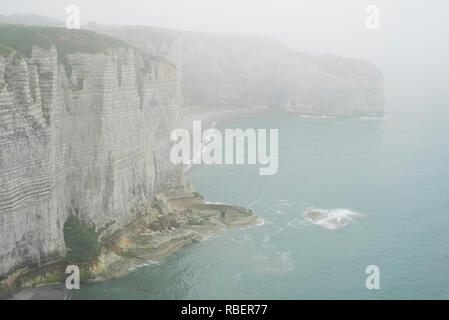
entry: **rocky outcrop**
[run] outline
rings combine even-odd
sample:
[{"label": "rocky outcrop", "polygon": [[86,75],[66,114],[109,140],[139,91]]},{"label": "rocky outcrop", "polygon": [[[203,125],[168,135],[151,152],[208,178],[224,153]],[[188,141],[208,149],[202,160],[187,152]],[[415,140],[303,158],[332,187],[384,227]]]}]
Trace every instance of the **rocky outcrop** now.
[{"label": "rocky outcrop", "polygon": [[32,28],[2,25],[0,31],[0,278],[25,266],[39,266],[65,255],[63,226],[70,213],[100,229],[107,226],[112,232],[123,228],[146,210],[158,192],[183,193],[184,179],[181,166],[173,166],[169,160],[169,133],[179,122],[179,93],[176,68],[167,60],[150,56],[119,41],[87,31],[72,31],[54,28]]},{"label": "rocky outcrop", "polygon": [[150,27],[131,27],[91,25],[92,30],[119,38],[152,54],[166,57],[173,61],[179,70],[182,91],[186,107],[247,107],[262,105],[313,115],[360,116],[382,116],[384,104],[383,77],[379,69],[368,62],[329,55],[316,56],[294,52],[277,41],[266,37],[211,34],[179,31]]},{"label": "rocky outcrop", "polygon": [[[145,265],[150,261],[160,260],[178,249],[189,244],[200,241],[229,229],[235,229],[257,225],[264,222],[248,209],[230,205],[206,203],[199,194],[190,190],[190,184],[186,182],[186,192],[176,194],[163,192],[157,194],[151,206],[147,208],[145,213],[137,216],[133,222],[118,230],[113,231],[108,228],[102,228],[95,231],[90,228],[84,231],[91,233],[95,238],[100,235],[101,239],[97,244],[102,250],[95,259],[83,260],[77,260],[75,264],[80,268],[81,282],[94,282],[114,278],[122,277],[138,266]],[[65,260],[55,260],[38,269],[24,268],[10,274],[0,282],[0,295],[5,286],[8,290],[3,291],[13,293],[15,288],[32,287],[60,282],[64,282],[67,276],[65,272],[67,265],[74,263],[68,255]],[[73,236],[79,237],[83,232],[82,222],[78,223],[76,218],[70,217],[74,228],[70,232],[69,238]],[[63,298],[68,293],[51,285],[44,288],[44,295],[51,296],[56,294]],[[31,289],[20,290],[17,296],[26,296],[43,293]],[[87,249],[79,247],[80,242],[67,243],[71,253],[78,249]],[[0,298],[11,298],[10,294]],[[81,255],[84,251],[77,250]]]}]

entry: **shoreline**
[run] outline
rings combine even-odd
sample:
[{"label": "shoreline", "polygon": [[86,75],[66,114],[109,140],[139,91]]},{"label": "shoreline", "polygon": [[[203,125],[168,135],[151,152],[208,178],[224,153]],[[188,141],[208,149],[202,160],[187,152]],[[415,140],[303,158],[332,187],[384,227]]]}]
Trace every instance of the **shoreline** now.
[{"label": "shoreline", "polygon": [[[199,204],[205,207],[199,211],[210,211],[202,219],[207,221],[205,225],[192,225],[188,223],[184,226],[176,228],[170,227],[166,230],[161,232],[157,231],[139,236],[152,237],[155,243],[151,243],[148,248],[132,248],[133,252],[130,256],[122,255],[114,250],[109,250],[101,253],[97,262],[86,272],[96,274],[93,278],[88,280],[87,283],[93,283],[125,276],[135,268],[148,264],[148,261],[159,261],[181,248],[192,243],[203,241],[228,230],[246,229],[246,228],[263,224],[263,220],[253,214],[247,209],[230,205],[205,202],[201,196],[194,195],[186,198],[176,204],[175,208],[168,204],[172,199],[167,198],[163,200],[167,217],[171,216],[173,211],[177,211],[181,208],[191,205],[188,199],[195,199],[194,207]],[[58,282],[39,284],[34,284],[38,277],[39,281],[57,274],[61,277],[61,270],[56,271],[51,269],[54,262],[49,263],[36,269],[30,269],[21,274],[10,274],[13,283],[20,282],[15,288],[8,289],[0,295],[0,300],[66,300],[72,297],[73,291],[65,288],[65,283]],[[187,113],[182,116],[182,127],[192,133],[193,121],[198,120],[202,122],[203,130],[214,127],[217,123],[262,112],[268,109],[263,107],[258,107],[231,109],[216,111],[203,111]],[[132,242],[128,238],[130,232],[134,232],[125,227],[120,233],[128,234],[123,242],[132,247]],[[233,216],[224,218],[221,217],[223,210],[233,210]],[[185,173],[192,169],[195,165],[185,167]],[[40,275],[35,278],[28,276],[36,273]],[[39,274],[39,270],[49,269],[42,274]],[[191,193],[196,194],[188,182]],[[240,212],[241,216],[235,216],[235,212]],[[121,252],[127,248],[120,248]],[[181,202],[186,201],[186,206]]]},{"label": "shoreline", "polygon": [[34,287],[27,287],[20,290],[16,292],[8,293],[0,297],[0,300],[70,300],[72,295],[72,290],[66,289],[65,284],[61,283],[53,283],[51,284],[47,284]]},{"label": "shoreline", "polygon": [[[215,111],[202,111],[194,110],[191,112],[186,113],[182,115],[182,128],[186,129],[192,136],[193,125],[193,121],[201,121],[201,127],[202,131],[213,128],[218,124],[225,121],[237,119],[248,116],[259,114],[265,112],[273,111],[273,109],[267,106],[254,106],[254,107],[227,109]],[[311,114],[303,113],[293,110],[278,110],[278,111],[296,116],[301,119],[317,120],[338,118],[336,119],[344,118],[358,120],[385,120],[389,118],[389,114],[385,113],[381,116],[351,116],[324,114]],[[200,165],[197,164],[189,163],[184,165],[184,173],[187,173]],[[192,162],[193,156],[193,150],[191,150],[190,162]]]},{"label": "shoreline", "polygon": [[[203,131],[209,129],[214,128],[218,124],[225,121],[253,115],[267,111],[269,108],[265,106],[255,106],[253,107],[221,110],[219,111],[204,111],[187,113],[182,116],[182,127],[188,131],[192,136],[193,125],[193,121],[201,121],[201,126]],[[184,166],[184,173],[187,173],[197,166],[197,164],[188,164]],[[193,158],[193,151],[190,159],[191,161]]]},{"label": "shoreline", "polygon": [[[65,267],[68,263],[80,266],[81,284],[100,282],[105,280],[121,278],[143,265],[159,261],[181,248],[190,244],[203,241],[212,237],[230,230],[236,230],[263,224],[263,219],[258,217],[249,209],[232,205],[208,203],[188,184],[191,191],[180,195],[158,194],[155,201],[144,215],[137,217],[135,221],[110,235],[105,235],[100,255],[96,259],[84,264],[75,262],[71,263],[67,261],[51,262],[36,269],[29,269],[27,273],[10,275],[12,279],[10,288],[0,296],[0,300],[70,300],[74,292],[65,288]],[[83,281],[83,274],[88,275]]]},{"label": "shoreline", "polygon": [[[209,239],[228,230],[242,230],[265,224],[264,220],[251,213],[247,209],[235,206],[204,201],[187,182],[189,191],[181,197],[172,197],[165,195],[161,201],[163,210],[158,213],[158,218],[164,217],[170,220],[175,212],[183,211],[183,215],[191,217],[192,213],[192,208],[199,205],[204,207],[194,214],[199,216],[205,224],[188,222],[176,227],[170,226],[161,231],[147,230],[136,231],[136,225],[140,225],[141,221],[137,220],[132,223],[132,227],[127,226],[123,229],[114,248],[109,248],[99,256],[98,261],[91,266],[83,269],[93,276],[86,283],[100,282],[109,279],[116,279],[124,276],[136,269],[151,263],[156,263],[184,246]],[[0,295],[0,300],[64,300],[71,299],[73,291],[66,289],[64,283],[48,281],[55,274],[55,270],[50,263],[29,271],[36,273],[32,276],[26,273],[22,280],[22,275],[11,275],[15,280],[19,279],[20,284],[16,287],[12,288]],[[217,124],[225,121],[253,115],[268,111],[270,109],[263,107],[232,109],[217,111],[208,111],[187,113],[182,116],[182,127],[191,133],[194,120],[201,121],[203,130],[213,127]],[[330,117],[325,115],[316,117],[294,113],[302,118],[320,119]],[[235,211],[238,215],[221,216],[225,210]],[[199,165],[187,165],[185,169],[186,173]],[[51,269],[39,274],[39,269]],[[40,280],[45,284],[37,284]],[[33,278],[37,274],[38,279]]]}]

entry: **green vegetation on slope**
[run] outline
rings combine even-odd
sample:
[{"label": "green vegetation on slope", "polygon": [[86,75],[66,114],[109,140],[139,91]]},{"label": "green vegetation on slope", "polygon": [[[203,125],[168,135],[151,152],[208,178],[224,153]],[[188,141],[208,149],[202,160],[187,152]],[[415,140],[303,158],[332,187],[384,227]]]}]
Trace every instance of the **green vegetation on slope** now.
[{"label": "green vegetation on slope", "polygon": [[71,30],[63,28],[45,27],[35,27],[36,30],[52,42],[60,54],[64,55],[75,52],[95,53],[104,52],[108,49],[115,47],[129,47],[126,43],[120,40],[103,35],[98,34],[92,31],[84,30]]},{"label": "green vegetation on slope", "polygon": [[80,52],[85,53],[97,53],[104,52],[111,48],[118,47],[130,47],[124,42],[117,39],[86,30],[71,30],[63,28],[49,27],[33,27],[22,25],[0,24],[0,54],[4,56],[10,53],[12,48],[13,49],[30,58],[33,46],[36,46],[44,49],[48,49],[53,45],[57,49],[59,62],[63,64],[69,77],[71,73],[71,69],[66,59],[66,55],[70,53]]},{"label": "green vegetation on slope", "polygon": [[27,56],[31,56],[32,47],[37,46],[46,49],[50,48],[51,44],[50,40],[45,37],[36,30],[37,28],[26,27],[22,25],[18,25],[0,24],[0,45],[11,48]]},{"label": "green vegetation on slope", "polygon": [[75,52],[96,53],[103,52],[110,48],[119,46],[128,47],[123,41],[116,39],[87,30],[71,30],[63,28],[49,27],[33,27],[22,25],[0,24],[0,44],[7,47],[12,48],[29,57],[31,53],[33,46],[37,46],[48,50],[53,44],[61,55]]},{"label": "green vegetation on slope", "polygon": [[0,43],[0,56],[6,57],[7,56],[14,50],[10,48],[2,45]]},{"label": "green vegetation on slope", "polygon": [[65,245],[68,251],[66,257],[67,260],[72,262],[79,261],[85,261],[92,260],[98,257],[101,251],[98,234],[94,225],[91,226],[73,215],[71,215],[65,223],[63,228]]},{"label": "green vegetation on slope", "polygon": [[[71,72],[71,66],[67,63],[66,56],[68,54],[77,52],[94,54],[107,52],[108,49],[120,47],[127,48],[131,46],[125,42],[118,39],[88,30],[70,30],[65,28],[33,26],[17,25],[0,23],[0,55],[7,56],[14,50],[30,58],[33,46],[48,49],[53,45],[57,49],[58,55],[58,61],[64,65],[67,74],[70,78]],[[144,66],[144,72],[151,72],[151,62],[154,61],[164,62],[168,64],[173,65],[172,63],[165,59],[146,53],[141,49],[133,47],[142,54]]]}]

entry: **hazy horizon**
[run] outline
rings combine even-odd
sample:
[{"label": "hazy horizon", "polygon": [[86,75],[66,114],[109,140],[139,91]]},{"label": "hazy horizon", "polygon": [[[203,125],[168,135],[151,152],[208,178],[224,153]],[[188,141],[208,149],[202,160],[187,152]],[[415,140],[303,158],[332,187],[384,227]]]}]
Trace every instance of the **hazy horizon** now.
[{"label": "hazy horizon", "polygon": [[[449,5],[446,1],[436,0],[432,1],[432,5],[423,1],[387,1],[383,0],[361,1],[355,0],[341,1],[311,0],[293,1],[250,0],[242,2],[237,0],[223,1],[198,0],[189,2],[178,0],[127,1],[125,6],[121,0],[103,1],[66,1],[49,0],[43,3],[30,0],[11,1],[7,0],[0,3],[0,14],[6,15],[21,14],[35,14],[65,20],[65,7],[71,4],[77,5],[80,9],[80,18],[82,26],[93,20],[99,24],[118,25],[142,25],[197,32],[262,35],[277,39],[294,50],[316,54],[333,54],[370,61],[380,67],[385,77],[387,99],[404,98],[410,91],[419,99],[430,99],[448,102],[445,84],[449,79],[449,47],[446,43],[443,31],[449,29],[449,21],[446,17],[449,10]],[[365,11],[368,5],[376,5],[379,9],[379,30],[370,30],[366,28],[367,13]]]},{"label": "hazy horizon", "polygon": [[[409,0],[190,0],[89,0],[3,0],[0,4],[0,254],[0,299],[109,299],[188,300],[188,310],[158,305],[166,314],[212,316],[216,306],[205,309],[189,300],[302,299],[449,299],[449,225],[449,93],[446,86],[449,81],[449,2]],[[217,314],[254,315],[250,304],[221,304]]]},{"label": "hazy horizon", "polygon": [[[315,1],[305,0],[300,1],[290,0],[279,1],[263,0],[252,0],[242,1],[232,0],[224,2],[205,0],[186,1],[176,0],[127,1],[125,6],[118,0],[106,1],[102,0],[94,1],[79,0],[75,1],[62,1],[50,0],[43,3],[30,0],[13,1],[7,0],[0,3],[0,13],[5,15],[20,14],[35,14],[65,20],[65,7],[73,3],[80,8],[80,17],[82,25],[92,21],[102,24],[129,25],[145,25],[175,29],[201,32],[250,34],[267,35],[281,40],[293,49],[308,51],[314,53],[333,53],[349,56],[368,58],[381,50],[379,43],[386,44],[392,39],[415,37],[431,40],[428,31],[440,31],[439,27],[449,26],[446,16],[449,6],[445,1],[433,1],[431,6],[422,1],[397,1],[393,2],[382,0],[369,1],[365,0],[334,1],[322,0]],[[380,11],[380,30],[368,30],[365,26],[366,15],[365,10],[368,5],[377,5]]]}]

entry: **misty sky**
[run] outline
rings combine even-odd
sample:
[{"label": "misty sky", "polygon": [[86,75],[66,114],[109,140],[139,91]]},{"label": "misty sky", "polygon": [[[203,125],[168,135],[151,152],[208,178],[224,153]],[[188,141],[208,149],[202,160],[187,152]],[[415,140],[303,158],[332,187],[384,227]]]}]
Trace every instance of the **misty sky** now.
[{"label": "misty sky", "polygon": [[[332,52],[349,56],[368,58],[379,55],[379,51],[384,50],[384,45],[392,45],[391,40],[401,40],[405,44],[416,36],[422,41],[426,39],[430,41],[436,37],[428,31],[441,32],[448,29],[449,5],[446,1],[372,0],[198,0],[69,0],[1,0],[0,7],[0,14],[33,13],[64,19],[66,5],[75,4],[80,8],[82,24],[92,20],[104,24],[132,24],[149,25],[194,31],[261,34],[269,35],[278,38],[293,48],[316,53]],[[365,7],[371,4],[377,5],[380,10],[380,31],[367,30],[365,26]]]},{"label": "misty sky", "polygon": [[[148,25],[194,31],[257,34],[267,35],[277,38],[293,49],[314,53],[332,53],[369,60],[379,65],[397,86],[402,80],[410,82],[413,77],[438,79],[432,89],[442,93],[447,86],[441,84],[449,79],[449,1],[441,0],[248,0],[151,0],[144,1],[128,0],[3,0],[0,3],[0,14],[34,13],[64,20],[66,5],[75,4],[80,8],[82,24],[93,21],[103,24],[128,24]],[[365,26],[366,15],[365,11],[366,5],[377,5],[380,10],[380,30],[368,30]]]}]

